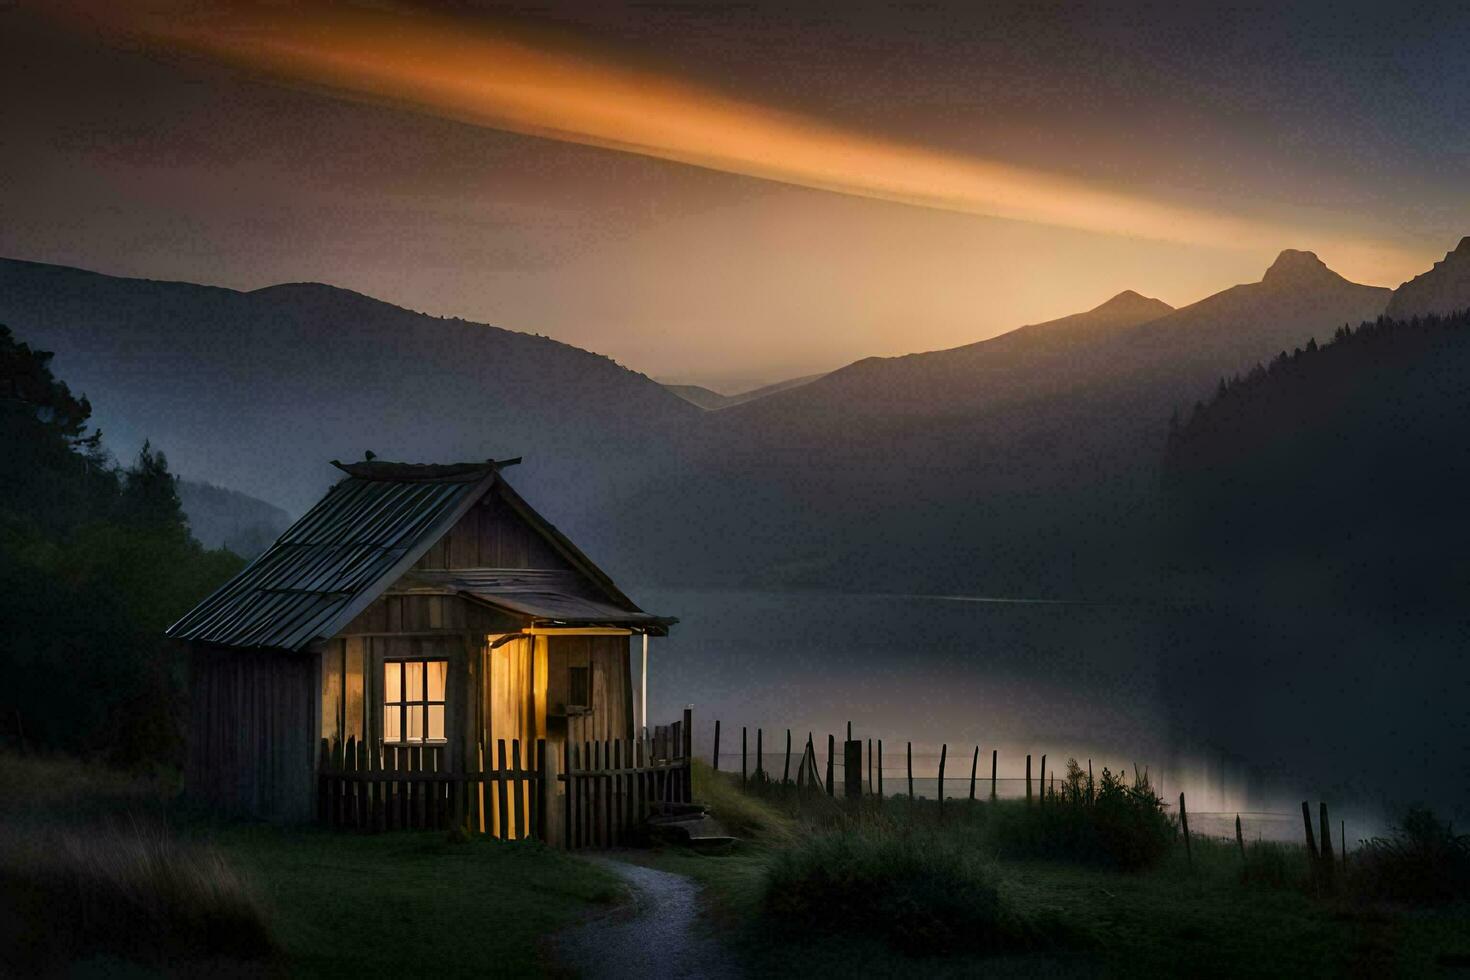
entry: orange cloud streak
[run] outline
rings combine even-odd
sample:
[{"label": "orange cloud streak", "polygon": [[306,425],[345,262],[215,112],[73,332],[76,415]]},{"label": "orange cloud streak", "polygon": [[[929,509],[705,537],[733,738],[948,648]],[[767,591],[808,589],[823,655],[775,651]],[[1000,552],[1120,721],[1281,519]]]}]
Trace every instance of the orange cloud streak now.
[{"label": "orange cloud streak", "polygon": [[491,26],[416,12],[314,4],[232,3],[201,9],[168,2],[147,7],[85,4],[85,19],[95,25],[199,53],[292,81],[400,104],[488,127],[631,152],[796,185],[935,208],[1121,235],[1223,247],[1273,249],[1296,244],[1322,249],[1345,269],[1376,270],[1374,277],[1422,268],[1424,258],[1378,242],[1173,205],[1073,179],[874,137],[755,104],[592,54],[511,37]]}]

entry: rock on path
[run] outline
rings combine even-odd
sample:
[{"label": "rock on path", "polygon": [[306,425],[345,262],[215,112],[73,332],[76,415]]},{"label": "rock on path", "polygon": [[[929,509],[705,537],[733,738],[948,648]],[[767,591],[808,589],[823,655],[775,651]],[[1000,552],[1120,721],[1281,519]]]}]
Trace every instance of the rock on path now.
[{"label": "rock on path", "polygon": [[563,933],[556,945],[562,963],[586,978],[708,978],[732,980],[740,975],[716,940],[698,933],[698,887],[687,877],[606,858],[593,859],[626,882],[636,897],[632,912],[623,909]]}]

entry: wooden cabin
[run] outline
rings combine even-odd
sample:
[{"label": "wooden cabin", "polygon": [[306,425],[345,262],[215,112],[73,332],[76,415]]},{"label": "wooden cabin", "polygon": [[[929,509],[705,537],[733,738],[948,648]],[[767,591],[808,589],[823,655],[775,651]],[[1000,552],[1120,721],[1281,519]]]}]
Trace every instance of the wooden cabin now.
[{"label": "wooden cabin", "polygon": [[[543,739],[553,759],[563,758],[568,744],[631,739],[635,724],[630,642],[633,637],[664,636],[675,620],[641,611],[594,563],[514,491],[501,473],[510,461],[467,464],[335,463],[346,476],[256,560],[166,631],[188,645],[190,668],[186,793],[219,809],[278,821],[308,821],[317,811],[321,746],[372,746],[374,759],[422,750],[440,771],[488,769],[487,749],[506,741],[528,749]],[[550,795],[566,792],[555,780],[541,790]]]}]

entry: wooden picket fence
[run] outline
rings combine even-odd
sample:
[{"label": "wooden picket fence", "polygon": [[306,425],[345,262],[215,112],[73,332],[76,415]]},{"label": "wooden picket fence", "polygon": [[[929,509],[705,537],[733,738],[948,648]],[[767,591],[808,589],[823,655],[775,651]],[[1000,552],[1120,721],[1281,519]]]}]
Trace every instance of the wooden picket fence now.
[{"label": "wooden picket fence", "polygon": [[670,725],[658,726],[643,738],[566,743],[562,779],[565,783],[565,845],[570,848],[612,847],[634,843],[648,816],[692,800],[692,711],[685,709],[682,719]]},{"label": "wooden picket fence", "polygon": [[[504,839],[534,838],[573,848],[616,846],[634,842],[644,821],[651,815],[691,801],[692,713],[686,709],[681,720],[655,729],[641,738],[564,743],[561,769],[554,776],[545,738],[523,746],[520,740],[498,740],[494,747],[478,746],[466,753],[473,765],[460,770],[447,767],[447,746],[374,746],[350,736],[345,742],[322,739],[318,774],[318,820],[335,829],[373,832],[460,828]],[[548,800],[562,807],[562,826],[549,826]],[[552,787],[560,788],[555,797],[547,794]]]},{"label": "wooden picket fence", "polygon": [[318,816],[321,823],[334,828],[379,831],[414,829],[448,829],[455,826],[505,839],[532,837],[547,839],[542,787],[548,783],[546,768],[548,760],[545,739],[528,746],[523,765],[521,740],[504,740],[497,741],[494,768],[485,767],[492,760],[482,746],[475,753],[480,766],[455,772],[445,767],[446,746],[373,746],[350,737],[345,742],[322,740],[318,782]]}]

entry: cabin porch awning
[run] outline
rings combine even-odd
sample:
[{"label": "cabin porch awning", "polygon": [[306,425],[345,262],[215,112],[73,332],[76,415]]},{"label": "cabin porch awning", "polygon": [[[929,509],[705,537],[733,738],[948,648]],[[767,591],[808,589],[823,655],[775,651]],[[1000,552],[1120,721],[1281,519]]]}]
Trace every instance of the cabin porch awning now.
[{"label": "cabin porch awning", "polygon": [[604,626],[625,628],[637,632],[663,636],[677,620],[648,613],[634,607],[623,607],[585,593],[576,574],[569,571],[534,569],[455,569],[447,571],[416,570],[400,584],[410,592],[417,588],[458,594],[526,619],[537,626],[592,627]]}]

